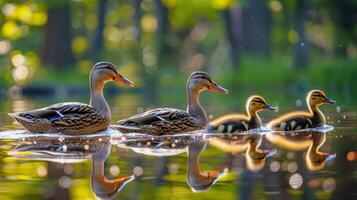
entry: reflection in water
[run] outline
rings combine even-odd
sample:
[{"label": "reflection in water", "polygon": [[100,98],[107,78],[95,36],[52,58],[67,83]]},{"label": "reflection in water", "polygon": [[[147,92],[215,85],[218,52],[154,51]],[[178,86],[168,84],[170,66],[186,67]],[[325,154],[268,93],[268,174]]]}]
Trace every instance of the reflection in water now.
[{"label": "reflection in water", "polygon": [[[110,132],[89,137],[52,137],[45,135],[36,135],[25,133],[16,133],[12,138],[17,140],[16,147],[10,151],[10,155],[20,159],[49,161],[48,177],[53,180],[58,180],[62,188],[56,188],[54,195],[58,197],[66,190],[66,194],[69,198],[69,189],[74,182],[71,177],[59,173],[64,164],[55,163],[73,163],[91,160],[90,188],[97,199],[112,199],[129,183],[134,180],[134,175],[109,180],[105,173],[105,163],[111,152],[112,145],[119,146],[114,151],[129,152],[126,150],[122,151],[123,147],[137,153],[132,155],[142,154],[151,157],[175,156],[187,152],[186,165],[187,163],[186,180],[189,189],[195,192],[217,191],[218,186],[211,188],[228,170],[228,165],[233,173],[237,173],[236,169],[243,169],[239,173],[240,194],[245,197],[254,194],[251,184],[259,177],[268,184],[284,181],[284,185],[288,185],[295,190],[306,187],[306,178],[302,172],[296,173],[298,167],[296,163],[290,163],[285,170],[284,163],[272,159],[269,165],[270,169],[266,175],[267,170],[262,170],[267,162],[267,158],[275,154],[276,150],[264,147],[270,144],[281,147],[290,151],[305,151],[305,162],[309,170],[320,170],[324,168],[327,161],[335,158],[335,154],[320,151],[326,140],[326,133],[307,131],[298,132],[269,132],[259,133],[251,132],[228,134],[207,134],[199,132],[176,135],[154,137],[149,135],[137,134],[124,135]],[[154,170],[160,172],[155,174],[156,186],[161,188],[160,184],[164,183],[174,177],[174,181],[179,182],[183,176],[168,174],[169,167],[168,163],[176,163],[169,158],[158,158],[167,161],[167,166],[166,164]],[[205,171],[201,170],[203,166],[211,163],[201,159],[203,151],[210,154],[212,149],[217,149],[221,151],[218,165],[222,167],[215,170]],[[139,186],[152,178],[146,174],[142,178],[135,181]],[[288,179],[280,177],[284,170],[292,174]],[[0,139],[2,134],[6,136],[11,135],[9,131],[0,132]],[[222,158],[222,152],[231,154]],[[246,163],[247,170],[239,167]],[[145,172],[150,170],[150,166],[145,166]],[[277,186],[270,186],[275,192]],[[243,155],[245,159],[241,159],[239,155]],[[55,172],[60,174],[49,176]],[[257,173],[264,174],[263,178]],[[114,152],[115,160],[118,160]],[[141,176],[136,173],[134,168],[134,174]],[[228,181],[231,176],[227,176]]]},{"label": "reflection in water", "polygon": [[[204,134],[200,133],[196,133],[196,135],[192,134],[185,134],[173,136],[164,136],[156,137],[141,135],[135,135],[134,137],[126,136],[124,141],[119,139],[118,145],[122,147],[128,148],[132,150],[137,153],[152,156],[171,156],[179,154],[187,151],[187,183],[194,192],[206,191],[227,171],[227,167],[221,170],[214,170],[206,172],[202,172],[200,169],[200,161],[199,163],[200,154],[205,150],[207,145],[207,141]],[[115,141],[117,140],[113,139]]]},{"label": "reflection in water", "polygon": [[[134,180],[135,176],[133,175],[115,179],[110,181],[105,175],[104,171],[105,169],[104,164],[110,153],[111,149],[110,137],[106,136],[102,137],[97,137],[85,138],[84,137],[59,139],[34,136],[35,137],[22,138],[24,139],[18,141],[19,143],[9,154],[19,159],[50,161],[52,163],[75,163],[85,161],[92,158],[91,184],[91,188],[95,196],[100,199],[113,199],[124,187],[124,186]],[[43,138],[40,141],[39,138]]]},{"label": "reflection in water", "polygon": [[309,170],[320,170],[324,168],[327,162],[335,158],[335,153],[323,152],[319,151],[320,147],[326,142],[326,133],[314,131],[302,131],[298,132],[272,132],[267,134],[266,137],[268,141],[275,145],[279,146],[288,150],[298,151],[303,150],[307,150],[305,155],[305,159],[306,165]]},{"label": "reflection in water", "polygon": [[188,154],[188,159],[187,166],[188,164],[187,177],[187,182],[188,184],[191,188],[193,192],[201,192],[209,190],[209,188],[229,169],[225,168],[221,170],[217,170],[209,171],[206,173],[201,172],[200,167],[200,161],[199,163],[200,154],[205,150],[207,145],[207,141],[203,140],[201,139],[203,138],[197,138],[193,140],[193,141],[188,147],[187,156]]},{"label": "reflection in water", "polygon": [[93,153],[92,158],[91,186],[92,190],[97,198],[104,199],[111,199],[115,197],[118,193],[120,191],[125,187],[125,185],[129,183],[135,179],[135,176],[133,175],[115,179],[110,181],[105,175],[104,171],[105,169],[104,164],[110,153],[111,145],[108,143],[103,143],[98,146],[99,148]]},{"label": "reflection in water", "polygon": [[244,153],[246,160],[248,170],[256,171],[260,170],[264,167],[266,158],[269,157],[276,152],[268,149],[259,149],[262,141],[262,135],[253,133],[238,133],[236,134],[220,135],[220,137],[212,137],[208,139],[209,144],[225,152],[228,152],[234,154]]}]

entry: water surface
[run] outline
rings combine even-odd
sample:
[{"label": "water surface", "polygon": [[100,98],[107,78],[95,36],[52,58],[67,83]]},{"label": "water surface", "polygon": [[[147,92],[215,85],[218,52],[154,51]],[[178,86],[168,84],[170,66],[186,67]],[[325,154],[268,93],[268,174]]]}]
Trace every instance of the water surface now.
[{"label": "water surface", "polygon": [[[200,132],[190,133],[177,136],[154,137],[142,135],[120,135],[114,129],[87,137],[69,137],[57,135],[35,135],[26,133],[5,113],[36,108],[57,102],[52,99],[38,100],[17,99],[2,101],[0,119],[0,199],[86,199],[105,198],[128,199],[357,199],[357,138],[356,134],[357,112],[350,108],[340,107],[322,107],[328,117],[328,123],[332,128],[291,133],[256,132],[224,135],[211,135]],[[145,105],[134,95],[125,95],[108,101],[112,108],[114,121],[131,115],[156,105]],[[218,108],[208,100],[205,106],[211,115],[214,111],[216,117],[233,109],[228,107]],[[261,113],[265,122],[272,118],[278,113]],[[282,105],[281,112],[297,108]],[[170,105],[174,107],[184,108],[184,105]],[[244,103],[242,102],[236,107],[242,107]]]}]

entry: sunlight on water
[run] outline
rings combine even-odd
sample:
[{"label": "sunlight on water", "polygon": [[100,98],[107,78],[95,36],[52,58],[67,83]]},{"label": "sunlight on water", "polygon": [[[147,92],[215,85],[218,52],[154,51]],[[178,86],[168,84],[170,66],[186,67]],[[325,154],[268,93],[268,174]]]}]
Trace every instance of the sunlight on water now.
[{"label": "sunlight on water", "polygon": [[[124,134],[112,129],[85,136],[81,135],[75,136],[53,133],[36,134],[21,130],[19,126],[9,125],[14,122],[3,112],[3,126],[0,132],[0,142],[3,146],[0,150],[0,162],[4,168],[0,176],[0,196],[14,197],[13,188],[17,185],[23,187],[29,183],[39,186],[33,193],[40,198],[52,198],[60,191],[68,191],[72,193],[85,194],[87,198],[114,198],[128,197],[134,192],[145,198],[150,198],[151,194],[165,197],[171,194],[166,190],[174,190],[186,198],[217,199],[217,196],[231,196],[232,198],[257,193],[266,197],[284,194],[284,198],[306,191],[331,197],[343,196],[350,200],[355,194],[352,190],[345,192],[343,188],[349,187],[355,179],[357,154],[355,148],[357,138],[354,134],[355,113],[352,114],[337,108],[335,114],[329,113],[329,120],[334,123],[311,129],[295,131],[270,131],[267,126],[247,132],[227,134],[220,134],[198,131],[173,135],[152,136],[139,133]],[[18,100],[13,102],[14,110],[22,111],[35,106],[26,101]],[[241,189],[251,187],[262,187],[258,190]],[[119,109],[113,108],[115,116]],[[264,187],[258,183],[264,180]],[[138,113],[133,107],[132,114]],[[72,199],[82,199],[73,195]],[[143,190],[148,192],[138,192]]]}]

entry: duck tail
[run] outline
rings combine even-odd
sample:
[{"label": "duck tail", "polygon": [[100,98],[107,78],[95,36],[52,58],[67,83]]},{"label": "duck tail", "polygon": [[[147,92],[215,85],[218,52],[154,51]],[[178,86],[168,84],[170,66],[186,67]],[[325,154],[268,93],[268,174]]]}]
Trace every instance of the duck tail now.
[{"label": "duck tail", "polygon": [[8,113],[8,115],[15,119],[17,121],[21,124],[24,122],[34,122],[29,119],[25,117],[24,118],[21,114],[23,113]]}]

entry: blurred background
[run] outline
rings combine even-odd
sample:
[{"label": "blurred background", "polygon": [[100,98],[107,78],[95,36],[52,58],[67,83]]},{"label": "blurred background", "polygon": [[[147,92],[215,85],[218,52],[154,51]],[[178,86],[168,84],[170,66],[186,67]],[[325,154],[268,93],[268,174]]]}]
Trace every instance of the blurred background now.
[{"label": "blurred background", "polygon": [[[270,98],[277,103],[283,103],[287,96],[298,97],[304,101],[304,96],[309,89],[320,88],[340,102],[349,105],[353,104],[357,83],[356,77],[357,73],[357,2],[353,0],[223,0],[80,0],[68,1],[64,0],[44,1],[40,0],[20,1],[11,1],[1,0],[0,5],[0,93],[2,98],[10,97],[48,95],[60,100],[69,96],[81,96],[83,100],[88,99],[88,75],[95,62],[105,60],[116,64],[121,72],[135,82],[137,87],[125,92],[143,94],[147,103],[157,105],[163,99],[174,96],[179,97],[168,99],[177,103],[186,100],[184,87],[188,75],[194,70],[204,70],[211,74],[212,78],[231,91],[230,98],[219,95],[209,95],[214,98],[225,99],[228,106],[236,104],[236,100],[243,101],[250,94],[257,93]],[[111,84],[107,89],[116,94],[121,88]],[[287,102],[289,106],[296,102]]]},{"label": "blurred background", "polygon": [[[357,90],[357,0],[71,0],[35,0],[21,1],[0,0],[0,130],[20,128],[6,113],[34,109],[64,101],[74,101],[89,102],[88,76],[93,64],[99,61],[109,61],[115,64],[120,72],[136,84],[135,88],[119,87],[112,82],[105,87],[105,95],[112,112],[113,122],[153,107],[173,107],[185,109],[186,104],[185,83],[191,71],[200,70],[209,72],[214,80],[230,91],[229,95],[207,93],[202,95],[201,102],[211,118],[233,111],[243,111],[246,98],[253,94],[260,94],[272,105],[281,107],[279,113],[261,112],[264,123],[281,113],[305,107],[305,96],[309,89],[319,88],[325,91],[328,96],[338,102],[338,106],[322,106],[329,124],[335,125],[338,131],[328,137],[324,150],[337,152],[336,164],[330,168],[314,173],[306,170],[302,153],[283,153],[267,164],[264,172],[258,173],[244,169],[244,157],[224,156],[221,151],[208,149],[201,160],[203,169],[217,169],[221,165],[235,166],[231,175],[223,179],[231,182],[218,184],[206,193],[194,194],[186,183],[186,154],[173,158],[157,158],[140,156],[128,151],[123,152],[113,147],[113,152],[106,162],[106,174],[113,178],[124,175],[129,175],[135,168],[145,170],[143,181],[138,180],[128,186],[123,198],[146,199],[144,198],[208,199],[220,197],[248,199],[244,195],[248,193],[259,199],[264,199],[266,187],[280,188],[277,194],[284,199],[338,199],[355,193],[356,162],[352,162],[355,158]],[[7,154],[12,147],[7,140],[0,140],[0,199],[52,199],[93,199],[89,178],[91,167],[90,161],[77,164],[59,164],[41,161],[19,161]],[[303,175],[304,183],[301,188],[292,190],[288,185],[288,178],[296,171]],[[282,170],[271,178],[261,174],[271,174],[270,163],[278,163],[274,160],[281,161]],[[161,176],[165,179],[169,184],[162,184]],[[292,164],[293,170],[287,169]]]}]

